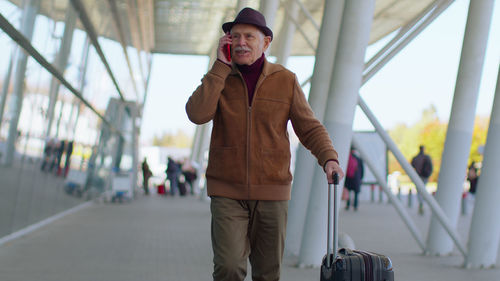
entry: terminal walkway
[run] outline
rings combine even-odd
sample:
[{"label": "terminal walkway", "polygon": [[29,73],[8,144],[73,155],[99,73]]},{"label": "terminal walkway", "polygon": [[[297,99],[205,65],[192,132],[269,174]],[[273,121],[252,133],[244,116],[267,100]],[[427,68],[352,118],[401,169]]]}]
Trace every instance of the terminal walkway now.
[{"label": "terminal walkway", "polygon": [[[177,281],[211,280],[212,256],[210,241],[210,222],[209,203],[194,197],[161,197],[156,194],[141,196],[129,203],[107,203],[95,201],[82,208],[22,237],[10,241],[0,246],[0,281],[34,280],[39,281],[95,281],[158,281],[162,280]],[[437,280],[444,281],[499,280],[500,268],[483,270],[466,270],[460,267],[463,259],[457,252],[447,257],[424,257],[392,206],[382,203],[360,202],[360,208],[357,212],[340,210],[340,229],[352,236],[357,248],[388,254],[392,259],[397,281],[420,281]],[[281,280],[288,281],[319,280],[319,268],[297,268],[293,257],[286,256]],[[427,226],[429,221],[429,211],[423,216],[418,216],[415,210],[410,210],[420,228]],[[466,235],[470,219],[470,215],[461,217],[459,233]]]}]

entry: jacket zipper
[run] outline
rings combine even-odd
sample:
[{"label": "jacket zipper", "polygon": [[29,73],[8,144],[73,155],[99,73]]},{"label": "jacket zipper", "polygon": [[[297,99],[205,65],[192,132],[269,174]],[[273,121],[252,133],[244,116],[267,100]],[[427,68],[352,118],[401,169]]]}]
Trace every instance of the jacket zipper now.
[{"label": "jacket zipper", "polygon": [[251,108],[249,105],[247,113],[247,159],[247,176],[246,174],[247,180],[247,186],[248,198],[250,198],[250,152],[250,145],[251,125]]},{"label": "jacket zipper", "polygon": [[245,93],[245,101],[247,108],[247,127],[246,148],[246,178],[247,194],[247,198],[250,198],[250,139],[251,129],[250,131],[251,125],[251,107],[248,98],[248,89],[245,81],[241,73],[238,70],[238,74],[241,80],[244,87]]},{"label": "jacket zipper", "polygon": [[247,148],[247,167],[246,174],[247,190],[248,198],[250,198],[250,156],[251,151],[250,147],[251,131],[251,127],[252,123],[251,120],[252,106],[249,104],[253,104],[253,100],[254,100],[257,93],[259,87],[262,83],[262,82],[265,78],[266,77],[262,75],[262,72],[257,82],[251,101],[249,101],[248,97],[249,93],[248,92],[248,88],[242,75],[238,70],[238,73],[242,82],[244,86],[245,92],[246,93],[245,98],[248,110],[247,111],[247,144],[246,142]]}]

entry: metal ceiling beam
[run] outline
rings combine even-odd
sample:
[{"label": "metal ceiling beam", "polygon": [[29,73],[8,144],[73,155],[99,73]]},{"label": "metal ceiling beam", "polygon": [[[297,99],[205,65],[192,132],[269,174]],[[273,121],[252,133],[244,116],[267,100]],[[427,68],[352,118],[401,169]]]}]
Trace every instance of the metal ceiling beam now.
[{"label": "metal ceiling beam", "polygon": [[139,63],[140,72],[145,89],[146,89],[146,77],[144,69],[144,63],[141,55],[141,51],[144,50],[143,42],[141,40],[142,36],[140,30],[140,24],[139,20],[136,0],[128,0],[127,10],[129,21],[129,25],[131,33],[132,43],[135,48],[136,49]]},{"label": "metal ceiling beam", "polygon": [[[209,57],[208,70],[210,69],[210,68],[217,58],[217,49],[219,42],[219,38],[216,38],[211,46],[207,55]],[[232,8],[226,8],[224,12],[224,14],[221,18],[219,23],[218,26],[222,26],[224,22],[228,21],[229,20],[228,18],[231,13],[229,13],[235,9]]]},{"label": "metal ceiling beam", "polygon": [[152,48],[150,41],[147,37],[146,30],[146,26],[145,28],[146,22],[144,14],[144,1],[138,0],[137,2],[138,18],[139,25],[138,26],[140,31],[139,33],[141,37],[141,41],[143,45],[143,49],[149,52]]},{"label": "metal ceiling beam", "polygon": [[[308,37],[304,31],[301,26],[295,18],[293,18],[293,17],[287,9],[284,9],[284,10],[286,14],[289,18],[292,23],[296,26],[296,28],[300,33],[301,34],[308,45],[309,46],[315,51],[316,51],[316,47]],[[319,32],[319,27],[318,30]]]},{"label": "metal ceiling beam", "polygon": [[320,31],[320,27],[319,25],[313,17],[309,11],[300,0],[294,0],[298,5],[304,14],[309,20],[312,23],[316,30]]},{"label": "metal ceiling beam", "polygon": [[[155,16],[154,11],[154,6],[151,1],[148,6],[148,13],[147,17],[149,20],[145,20],[144,14],[145,4],[144,2],[150,0],[137,0],[137,6],[138,14],[137,12],[139,27],[139,32],[143,49],[146,53],[146,71],[152,67],[152,59],[151,52],[156,44],[155,34],[154,29],[156,25],[154,23]],[[146,90],[149,81],[148,77],[145,78]]]},{"label": "metal ceiling beam", "polygon": [[141,1],[146,1],[146,5],[148,14],[147,20],[148,25],[147,26],[147,30],[149,35],[148,38],[149,38],[151,47],[154,48],[155,46],[155,34],[154,30],[155,26],[155,22],[154,5],[153,0],[138,0]]},{"label": "metal ceiling beam", "polygon": [[[385,11],[395,7],[398,4],[399,0],[393,0],[389,1],[386,1],[386,5],[382,6],[379,10],[379,12],[374,14],[374,18],[377,18],[381,16]],[[382,3],[384,3],[383,1]]]},{"label": "metal ceiling beam", "polygon": [[363,75],[363,84],[367,82],[372,77],[396,55],[424,30],[428,26],[452,4],[455,0],[437,0],[430,5],[423,12],[407,25],[403,27],[400,33],[375,55],[372,58],[366,65]]},{"label": "metal ceiling beam", "polygon": [[[408,32],[419,22],[424,18],[429,15],[431,11],[433,11],[441,0],[437,0],[429,5],[427,8],[411,21],[407,25],[400,28],[397,35],[381,49],[371,58],[367,64],[369,67],[374,65],[374,62],[379,61],[382,56],[391,49],[395,47],[394,46],[401,38],[406,37]],[[367,72],[368,68],[364,70]]]},{"label": "metal ceiling beam", "polygon": [[139,18],[139,25],[141,32],[142,37],[142,41],[145,45],[144,46],[146,51],[149,52],[154,49],[155,45],[155,36],[154,29],[155,25],[154,20],[155,19],[154,12],[154,6],[152,0],[137,0],[137,6]]},{"label": "metal ceiling beam", "polygon": [[[208,51],[209,46],[201,44],[200,40],[191,38],[190,45],[180,45],[176,39],[185,35],[186,22],[194,30],[193,34],[197,39],[204,36],[215,37],[207,17],[221,17],[215,11],[228,7],[233,8],[238,5],[258,6],[257,3],[270,1],[252,0],[224,1],[206,0],[202,1],[156,0],[114,0],[120,13],[126,14],[125,7],[120,5],[135,3],[137,23],[134,27],[140,30],[141,41],[144,45],[141,49],[146,52],[194,54],[201,55]],[[434,0],[415,1],[411,0],[377,0],[376,26],[371,30],[374,40],[399,28],[417,13]],[[293,0],[299,5],[303,12],[298,21],[303,30],[315,45],[318,35],[313,31],[320,23],[320,13],[325,0]],[[79,0],[85,7],[97,31],[101,32],[99,27],[94,20],[111,20],[109,9],[91,10],[91,5],[102,6],[102,1]],[[60,21],[64,13],[63,4],[56,3],[72,3],[68,1],[43,0],[39,1],[42,5],[42,14]],[[178,7],[180,2],[187,4],[175,14],[167,17],[173,16],[179,19],[169,23],[167,32],[166,16],[159,13],[159,9],[165,10],[165,7]],[[297,43],[293,48],[293,55],[313,55],[312,51],[304,40],[300,37],[295,39]],[[108,29],[96,35],[99,39],[103,36],[112,40],[118,41],[117,36]],[[281,6],[275,16],[281,18],[284,12]],[[166,34],[173,39],[162,43],[162,37]],[[200,7],[204,7],[202,12],[191,13]],[[145,53],[142,53],[142,60],[145,64],[147,59]],[[145,77],[148,67],[144,65],[142,69]],[[135,60],[128,50],[133,64]],[[20,1],[11,1],[19,6]],[[121,14],[122,23],[127,23],[124,19]],[[142,87],[138,85],[140,93]],[[127,31],[127,25],[123,25]]]},{"label": "metal ceiling beam", "polygon": [[70,0],[73,6],[79,15],[80,20],[82,23],[95,49],[106,69],[122,101],[125,101],[124,97],[116,80],[113,74],[109,65],[97,39],[97,34],[89,18],[84,6],[80,0]]},{"label": "metal ceiling beam", "polygon": [[129,73],[136,96],[136,102],[139,98],[139,94],[134,76],[133,70],[128,53],[127,49],[127,45],[125,37],[123,28],[123,24],[120,19],[120,17],[116,3],[114,0],[108,0],[108,2],[113,18],[112,22],[118,36],[119,41],[122,47],[126,62],[128,67]]},{"label": "metal ceiling beam", "polygon": [[[441,14],[456,0],[436,0],[427,7],[427,8],[408,24],[401,28],[400,32],[365,64],[365,69],[363,75],[362,85],[366,83],[371,78],[385,65],[417,36]],[[301,83],[301,87],[303,87],[311,81],[312,75],[307,79]]]}]

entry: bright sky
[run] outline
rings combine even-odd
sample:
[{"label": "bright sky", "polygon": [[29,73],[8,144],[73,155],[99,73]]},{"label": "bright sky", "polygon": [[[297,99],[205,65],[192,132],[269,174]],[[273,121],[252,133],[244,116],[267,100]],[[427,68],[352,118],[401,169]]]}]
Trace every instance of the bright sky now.
[{"label": "bright sky", "polygon": [[[411,124],[420,119],[423,110],[433,105],[437,108],[438,117],[444,121],[449,119],[459,62],[469,2],[468,0],[457,0],[442,15],[415,39],[361,89],[362,96],[384,127],[389,129],[400,123]],[[148,98],[145,106],[141,137],[142,142],[150,139],[155,135],[160,135],[164,132],[174,133],[180,129],[189,134],[194,134],[195,126],[187,118],[185,111],[186,101],[199,84],[201,79],[208,69],[208,56],[155,55],[153,65]],[[482,116],[490,116],[500,60],[500,0],[496,2],[492,21],[476,114]],[[314,57],[290,57],[287,67],[296,73],[300,81],[307,79],[313,72]],[[354,125],[354,130],[372,130],[362,112],[357,110]],[[368,59],[381,46],[370,46],[367,52]],[[303,90],[308,94],[309,86]]]}]

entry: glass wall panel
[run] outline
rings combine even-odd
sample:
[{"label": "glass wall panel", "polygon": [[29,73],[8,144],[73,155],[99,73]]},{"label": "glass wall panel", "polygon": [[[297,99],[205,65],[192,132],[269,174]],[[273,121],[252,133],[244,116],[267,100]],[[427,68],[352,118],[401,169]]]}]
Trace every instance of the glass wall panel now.
[{"label": "glass wall panel", "polygon": [[[14,231],[80,203],[81,199],[67,196],[63,191],[65,180],[65,163],[69,163],[69,140],[53,138],[47,141],[44,137],[44,115],[47,109],[48,100],[46,88],[52,76],[30,57],[27,66],[22,104],[17,130],[18,134],[15,143],[15,149],[14,158],[11,164],[0,166],[1,189],[0,204],[2,209],[0,221],[0,236]],[[10,126],[10,123],[2,124],[2,128]]]},{"label": "glass wall panel", "polygon": [[[78,91],[82,90],[81,84],[82,76],[85,73],[84,64],[89,52],[89,47],[87,47],[87,41],[88,39],[86,33],[80,29],[75,29],[74,31],[72,43],[68,63],[65,70],[64,75],[65,79],[73,85]],[[76,22],[79,23],[79,20]]]},{"label": "glass wall panel", "polygon": [[[138,97],[137,101],[142,102],[143,98],[144,98],[145,88],[145,81],[147,73],[145,72],[141,73],[141,62],[139,60],[139,56],[137,50],[131,47],[128,47],[127,49],[132,68],[134,71],[134,79],[137,86],[137,89]],[[142,63],[145,63],[144,60]]]},{"label": "glass wall panel", "polygon": [[107,58],[107,62],[108,62],[125,100],[137,100],[137,96],[132,81],[127,63],[126,58],[124,54],[123,49],[119,42],[117,42],[101,37],[100,36],[99,42],[103,51]]},{"label": "glass wall panel", "polygon": [[[52,74],[24,51],[13,52],[20,48],[4,31],[0,29],[0,86],[7,85],[5,95],[0,95],[0,104],[4,104],[0,125],[0,237],[4,236],[101,195],[110,188],[113,173],[118,171],[137,172],[135,156],[137,152],[136,131],[133,125],[138,111],[135,102],[137,98],[121,44],[109,36],[100,36],[99,40],[116,78],[127,99],[134,100],[130,105],[131,110],[127,112],[109,75],[94,46],[88,44],[88,37],[80,20],[76,17],[76,28],[69,43],[70,49],[67,63],[60,72],[66,81],[81,94],[88,106],[69,89],[55,80]],[[64,39],[65,15],[70,5],[70,1],[59,1],[54,13],[47,13],[46,1],[40,1],[42,8],[36,18],[33,31],[32,45],[50,64],[55,64]],[[18,30],[22,10],[8,1],[0,0],[0,11]],[[25,74],[16,76],[17,56],[12,53],[26,53],[28,57]],[[51,85],[59,85],[53,102],[54,108],[51,130],[48,132],[51,89]],[[141,81],[140,66],[136,55],[131,58],[132,76],[137,81]],[[109,5],[104,1],[83,1],[94,12],[100,7]],[[13,81],[22,81],[22,95],[13,95]],[[19,114],[19,120],[13,134],[9,135],[12,116]],[[95,27],[110,26],[99,22],[99,17],[92,15],[91,19]],[[13,150],[7,151],[8,138],[13,136]],[[5,161],[6,151],[14,154],[12,162]],[[138,53],[135,49],[129,48],[130,53]],[[10,61],[13,65],[9,80]],[[137,92],[143,96],[144,88]],[[21,106],[16,105],[16,98]],[[100,117],[105,117],[109,124]]]},{"label": "glass wall panel", "polygon": [[100,60],[98,55],[96,52],[94,47],[90,48],[88,67],[87,70],[87,76],[86,81],[87,83],[85,87],[84,94],[85,98],[97,109],[103,113],[106,109],[107,104],[112,97],[119,98],[118,92],[117,92],[113,83],[107,72],[105,67]]},{"label": "glass wall panel", "polygon": [[[121,90],[125,100],[137,100],[137,95],[130,73],[125,54],[119,39],[118,30],[118,25],[107,1],[95,1],[85,0],[87,1],[82,1],[93,25],[99,35],[98,40],[111,70],[118,84],[119,89]],[[122,17],[119,17],[121,27],[126,31],[122,33],[128,35],[128,21],[124,21]],[[107,15],[104,17],[101,15]]]}]

